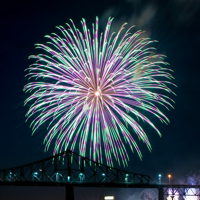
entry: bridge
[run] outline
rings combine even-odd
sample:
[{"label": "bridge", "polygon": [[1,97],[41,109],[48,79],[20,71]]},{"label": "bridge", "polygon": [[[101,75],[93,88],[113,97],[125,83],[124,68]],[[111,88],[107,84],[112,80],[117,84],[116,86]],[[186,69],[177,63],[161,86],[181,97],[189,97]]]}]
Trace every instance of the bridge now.
[{"label": "bridge", "polygon": [[192,196],[196,196],[200,197],[200,185],[179,185],[159,184],[154,181],[150,176],[126,171],[111,167],[91,160],[87,158],[81,156],[69,150],[68,150],[54,156],[38,161],[28,164],[8,169],[0,170],[0,186],[64,186],[66,189],[66,199],[70,200],[74,200],[74,196],[73,187],[110,187],[117,188],[115,187],[124,188],[157,188],[158,192],[159,200],[164,200],[169,195],[172,199],[178,195],[179,197]]}]

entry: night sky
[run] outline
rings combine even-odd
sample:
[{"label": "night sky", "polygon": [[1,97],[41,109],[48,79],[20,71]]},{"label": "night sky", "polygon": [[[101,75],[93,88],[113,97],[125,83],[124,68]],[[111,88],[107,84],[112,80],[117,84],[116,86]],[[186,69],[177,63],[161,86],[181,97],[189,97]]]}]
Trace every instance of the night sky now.
[{"label": "night sky", "polygon": [[[80,20],[85,17],[88,28],[91,29],[97,15],[100,21],[100,30],[103,31],[109,16],[115,17],[112,26],[112,31],[117,31],[124,22],[128,22],[127,28],[134,24],[137,27],[131,31],[133,32],[139,29],[146,31],[145,36],[160,42],[153,45],[157,48],[156,53],[166,54],[166,61],[170,64],[170,68],[174,71],[173,75],[175,78],[174,82],[178,87],[170,87],[178,96],[171,96],[175,101],[174,108],[164,112],[170,120],[170,125],[165,125],[158,121],[155,117],[150,117],[162,134],[162,138],[152,129],[148,125],[142,124],[148,136],[153,149],[150,153],[143,142],[138,143],[143,155],[143,160],[141,161],[136,153],[129,153],[130,159],[129,165],[125,170],[149,175],[157,181],[159,172],[163,176],[162,181],[167,182],[167,173],[172,174],[172,183],[183,183],[187,174],[193,171],[200,170],[200,133],[199,129],[200,117],[200,107],[199,103],[200,99],[200,91],[199,86],[200,76],[199,72],[200,18],[200,4],[199,0],[175,0],[167,1],[156,0],[152,1],[138,0],[108,0],[98,1],[90,0],[58,1],[44,0],[10,1],[0,2],[0,64],[1,68],[0,79],[1,84],[0,113],[0,169],[13,167],[32,162],[52,155],[52,147],[48,152],[44,152],[43,138],[46,134],[46,128],[42,127],[31,137],[30,121],[25,124],[25,114],[29,108],[23,106],[26,96],[23,92],[23,87],[27,82],[24,71],[34,60],[28,60],[28,56],[33,54],[44,53],[42,50],[35,50],[34,43],[40,43],[45,44],[49,40],[43,37],[53,32],[60,33],[54,26],[67,24],[71,18],[81,31],[81,25]],[[64,199],[64,188],[22,188],[0,187],[0,199],[6,200],[13,199],[29,199],[33,200],[38,199]],[[96,197],[92,191],[92,199],[99,199],[98,194]],[[89,199],[90,197],[86,195],[79,199]],[[82,189],[76,189],[77,195]],[[123,169],[123,166],[114,166]],[[118,200],[123,198],[119,195]]]}]

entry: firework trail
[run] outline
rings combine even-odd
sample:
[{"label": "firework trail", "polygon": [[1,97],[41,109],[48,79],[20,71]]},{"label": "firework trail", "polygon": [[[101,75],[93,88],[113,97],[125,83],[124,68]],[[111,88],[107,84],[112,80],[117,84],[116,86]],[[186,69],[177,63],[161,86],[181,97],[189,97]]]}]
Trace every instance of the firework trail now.
[{"label": "firework trail", "polygon": [[[44,36],[51,40],[48,45],[36,44],[36,47],[44,50],[46,54],[33,55],[29,57],[38,60],[33,64],[29,66],[27,76],[33,81],[24,86],[24,92],[31,92],[31,96],[25,100],[25,104],[31,103],[30,108],[26,115],[27,121],[31,116],[33,119],[31,126],[34,133],[44,122],[48,122],[48,133],[44,140],[46,151],[54,138],[55,143],[54,154],[70,148],[73,152],[78,140],[79,152],[84,157],[88,151],[89,157],[95,161],[102,162],[105,155],[108,166],[113,164],[113,155],[118,162],[122,161],[123,165],[127,165],[129,158],[125,147],[125,143],[142,158],[141,152],[133,136],[136,134],[138,138],[146,144],[149,150],[151,150],[151,146],[147,136],[139,123],[139,119],[145,122],[155,129],[158,134],[161,135],[159,131],[154,125],[143,113],[146,111],[157,117],[162,122],[167,124],[169,120],[159,109],[156,105],[161,105],[168,109],[173,101],[169,97],[154,91],[165,91],[168,93],[174,93],[167,85],[172,83],[167,80],[173,78],[170,73],[170,69],[163,67],[169,63],[163,61],[164,55],[153,55],[154,48],[148,46],[154,42],[147,38],[141,38],[142,31],[138,31],[133,34],[130,34],[131,26],[121,38],[120,34],[127,23],[124,23],[117,34],[113,33],[109,34],[113,18],[109,18],[106,26],[105,33],[98,34],[98,18],[96,18],[96,24],[92,26],[92,33],[88,30],[84,19],[81,21],[83,29],[83,34],[78,30],[71,19],[72,26],[68,25],[68,30],[61,26],[57,27],[62,33],[62,37],[54,33],[50,36]],[[132,134],[129,132],[132,128]]]}]

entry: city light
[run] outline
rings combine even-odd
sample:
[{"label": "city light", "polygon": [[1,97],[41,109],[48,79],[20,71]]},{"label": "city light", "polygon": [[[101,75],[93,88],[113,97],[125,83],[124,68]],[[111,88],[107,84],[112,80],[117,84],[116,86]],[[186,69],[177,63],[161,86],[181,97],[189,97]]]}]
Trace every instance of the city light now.
[{"label": "city light", "polygon": [[68,179],[69,182],[70,180],[70,176],[69,175],[67,179]]},{"label": "city light", "polygon": [[56,182],[59,181],[59,173],[58,172],[54,173],[56,174]]},{"label": "city light", "polygon": [[161,184],[161,179],[162,175],[160,174],[158,175],[159,179],[159,184]]},{"label": "city light", "polygon": [[169,173],[168,177],[169,179],[169,183],[170,185],[170,180],[171,176]]},{"label": "city light", "polygon": [[82,173],[79,174],[80,181],[84,181],[84,174]]},{"label": "city light", "polygon": [[125,182],[129,182],[128,181],[129,174],[126,174],[125,177]]},{"label": "city light", "polygon": [[106,196],[105,195],[104,200],[114,200],[114,196]]}]

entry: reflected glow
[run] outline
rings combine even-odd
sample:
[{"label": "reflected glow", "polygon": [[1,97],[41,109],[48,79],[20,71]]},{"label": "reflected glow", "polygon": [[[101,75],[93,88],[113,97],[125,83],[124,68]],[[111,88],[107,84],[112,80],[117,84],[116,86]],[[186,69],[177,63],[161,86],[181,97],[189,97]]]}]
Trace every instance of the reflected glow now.
[{"label": "reflected glow", "polygon": [[[198,200],[198,196],[191,196],[196,194],[196,189],[194,188],[189,188],[191,189],[187,189],[185,190],[186,196],[183,198],[186,200]],[[190,196],[187,196],[188,195]]]},{"label": "reflected glow", "polygon": [[[178,200],[179,199],[179,195],[178,190],[177,192],[174,188],[174,191],[171,187],[169,190],[168,188],[168,195],[170,195],[166,197],[167,199],[168,200],[172,200],[172,196],[174,196],[173,200]],[[169,175],[168,174],[168,176],[169,176]],[[171,175],[170,174],[170,176],[171,176]]]}]

